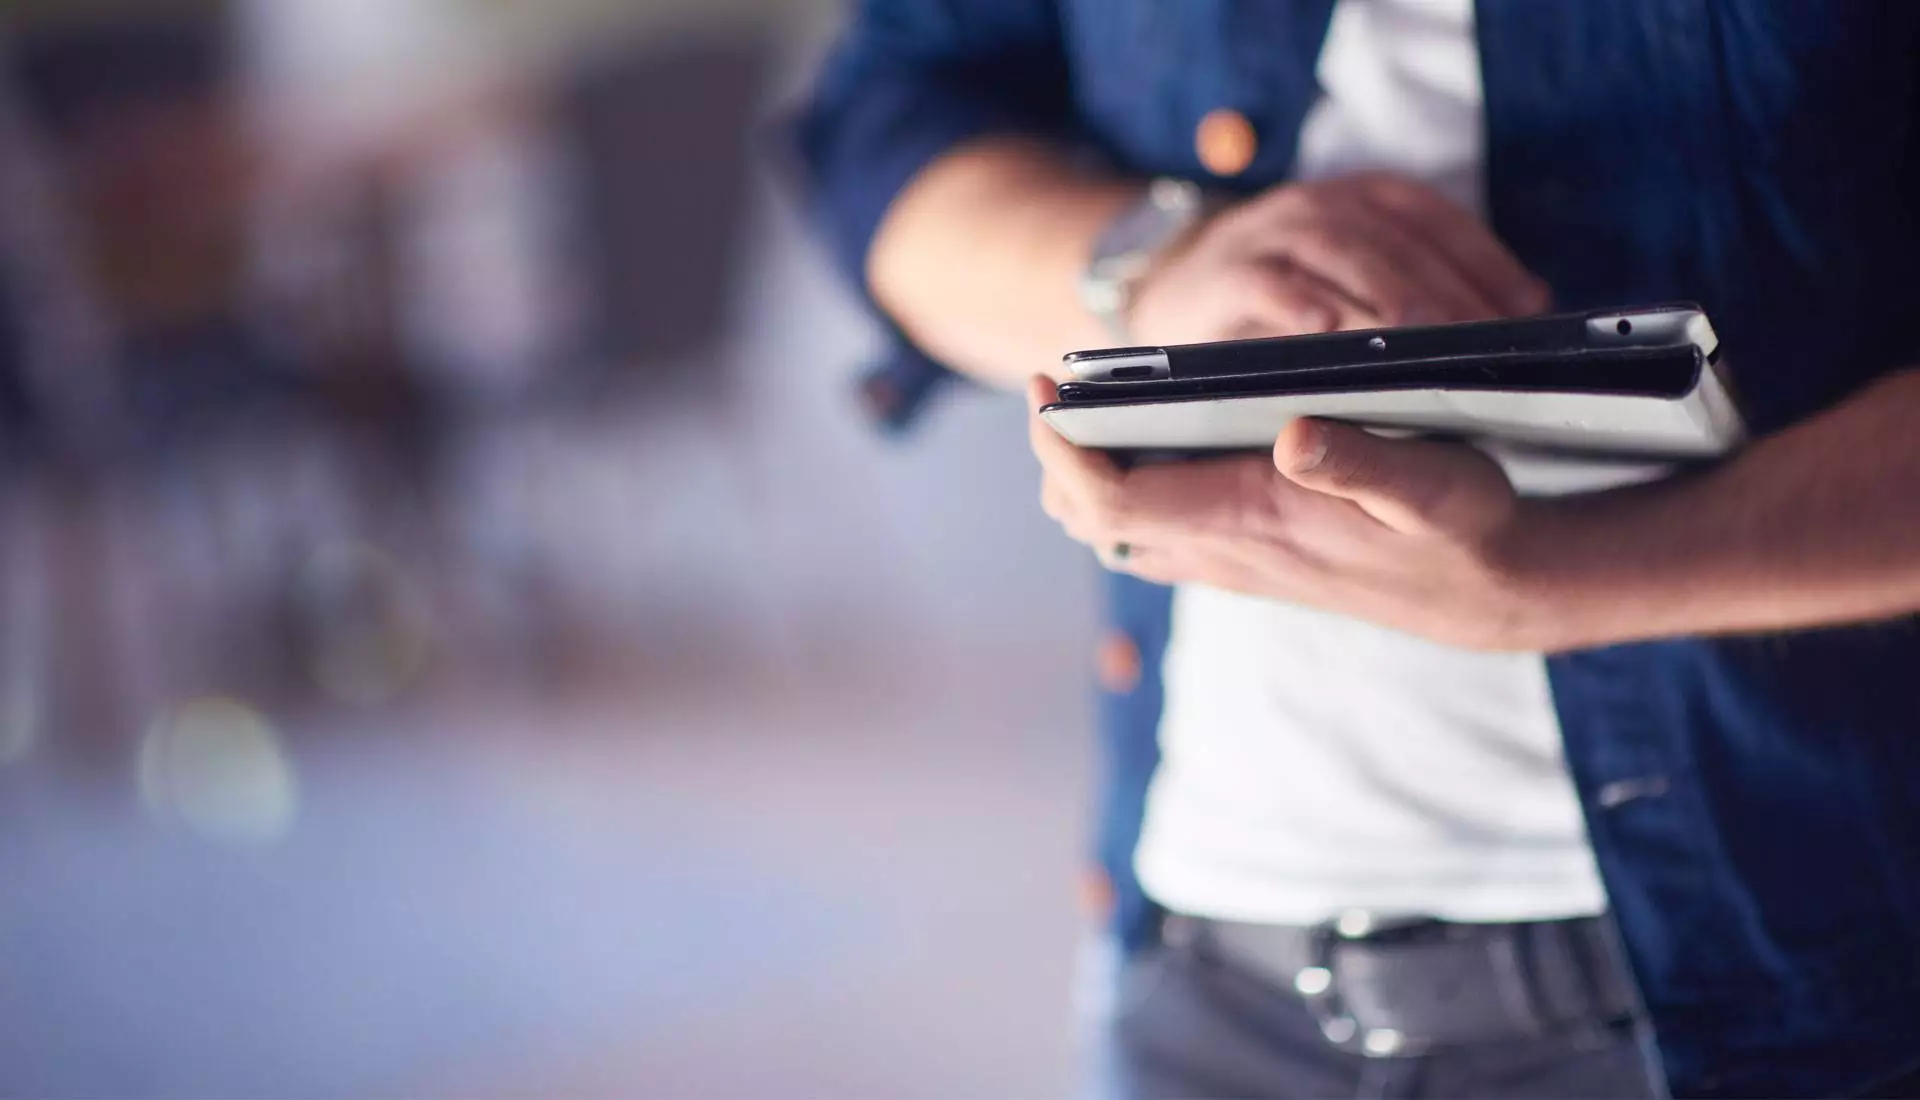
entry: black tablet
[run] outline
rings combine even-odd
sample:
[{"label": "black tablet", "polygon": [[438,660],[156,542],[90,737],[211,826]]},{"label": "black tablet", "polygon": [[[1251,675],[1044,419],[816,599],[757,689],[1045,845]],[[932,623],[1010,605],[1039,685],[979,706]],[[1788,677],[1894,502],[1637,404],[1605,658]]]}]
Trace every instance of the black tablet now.
[{"label": "black tablet", "polygon": [[1705,314],[1694,304],[1677,304],[1511,320],[1153,348],[1124,348],[1074,353],[1066,358],[1074,380],[1061,383],[1058,401],[1041,411],[1052,428],[1077,445],[1124,452],[1200,452],[1269,447],[1287,422],[1303,415],[1324,417],[1395,431],[1441,434],[1556,452],[1665,460],[1710,458],[1725,454],[1745,440],[1745,426],[1719,370],[1719,343]]}]

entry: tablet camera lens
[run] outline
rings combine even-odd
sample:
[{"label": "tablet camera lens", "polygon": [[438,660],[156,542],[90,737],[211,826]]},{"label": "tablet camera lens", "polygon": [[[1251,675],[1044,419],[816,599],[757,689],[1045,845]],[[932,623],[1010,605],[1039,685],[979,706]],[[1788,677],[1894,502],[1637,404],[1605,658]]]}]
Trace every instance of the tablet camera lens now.
[{"label": "tablet camera lens", "polygon": [[1630,335],[1633,330],[1632,322],[1623,318],[1616,324],[1616,331],[1623,336]]},{"label": "tablet camera lens", "polygon": [[1371,349],[1378,351],[1385,350],[1387,343],[1384,337],[1376,336],[1369,340],[1368,344]]}]

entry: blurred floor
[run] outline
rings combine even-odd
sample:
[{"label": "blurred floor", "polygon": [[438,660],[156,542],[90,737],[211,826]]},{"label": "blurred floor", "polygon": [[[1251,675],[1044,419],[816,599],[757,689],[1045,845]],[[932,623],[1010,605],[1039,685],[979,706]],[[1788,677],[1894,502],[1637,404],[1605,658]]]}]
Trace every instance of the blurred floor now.
[{"label": "blurred floor", "polygon": [[1072,1089],[1067,995],[1088,758],[1091,566],[1039,516],[1017,401],[961,395],[904,446],[870,439],[847,391],[870,334],[801,243],[789,210],[763,194],[733,342],[712,366],[730,379],[711,402],[669,412],[615,411],[573,432],[548,475],[583,502],[526,533],[551,557],[595,579],[587,600],[616,628],[535,683],[450,673],[396,706],[272,711],[289,749],[298,807],[286,836],[266,846],[216,844],[139,806],[133,763],[95,783],[59,781],[32,755],[0,771],[0,1093],[9,1096],[1061,1096]]}]

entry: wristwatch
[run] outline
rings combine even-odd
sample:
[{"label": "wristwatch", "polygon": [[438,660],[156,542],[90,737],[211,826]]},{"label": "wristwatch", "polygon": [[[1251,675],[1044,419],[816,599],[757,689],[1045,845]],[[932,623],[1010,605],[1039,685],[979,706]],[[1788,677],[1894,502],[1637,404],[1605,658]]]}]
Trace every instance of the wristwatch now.
[{"label": "wristwatch", "polygon": [[1153,179],[1144,195],[1109,224],[1097,241],[1078,285],[1083,306],[1099,319],[1118,343],[1130,342],[1128,314],[1139,284],[1161,252],[1180,238],[1199,221],[1206,209],[1205,194],[1195,182],[1167,177]]}]

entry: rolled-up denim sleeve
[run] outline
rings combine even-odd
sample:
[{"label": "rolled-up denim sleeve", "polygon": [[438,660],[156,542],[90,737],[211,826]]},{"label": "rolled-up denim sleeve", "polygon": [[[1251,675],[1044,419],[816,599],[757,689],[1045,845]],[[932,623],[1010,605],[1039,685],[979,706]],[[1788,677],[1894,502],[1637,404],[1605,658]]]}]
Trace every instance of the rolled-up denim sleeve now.
[{"label": "rolled-up denim sleeve", "polygon": [[[848,283],[873,306],[864,275],[870,243],[893,201],[926,165],[954,146],[987,134],[1028,134],[1066,139],[1072,132],[1068,73],[1056,0],[861,0],[789,131],[804,202]],[[864,391],[878,419],[891,426],[903,425],[946,372],[914,348],[874,305],[895,343],[882,370],[870,375]]]}]

